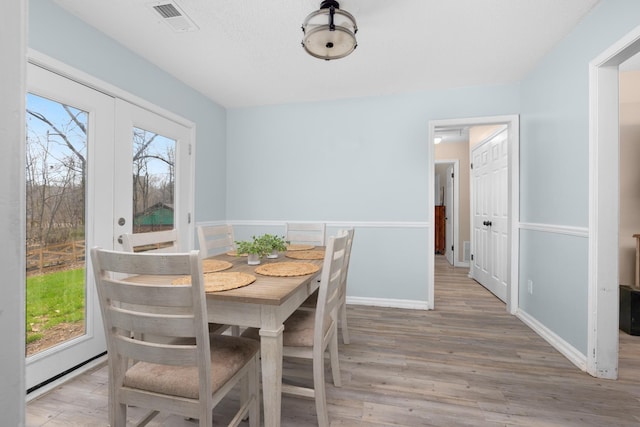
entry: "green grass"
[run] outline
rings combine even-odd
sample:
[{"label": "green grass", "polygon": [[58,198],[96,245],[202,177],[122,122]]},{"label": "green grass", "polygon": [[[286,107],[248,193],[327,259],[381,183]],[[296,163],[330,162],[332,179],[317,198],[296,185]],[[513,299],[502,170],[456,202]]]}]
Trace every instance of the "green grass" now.
[{"label": "green grass", "polygon": [[61,323],[73,323],[83,321],[85,316],[85,268],[62,271],[27,278],[26,299],[26,319],[27,343],[34,342],[46,334],[46,330]]}]

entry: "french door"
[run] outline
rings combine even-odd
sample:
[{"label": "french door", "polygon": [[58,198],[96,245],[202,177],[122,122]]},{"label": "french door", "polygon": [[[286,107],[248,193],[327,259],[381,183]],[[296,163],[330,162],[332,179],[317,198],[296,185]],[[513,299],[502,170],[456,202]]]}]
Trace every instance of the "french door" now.
[{"label": "french door", "polygon": [[118,238],[122,233],[152,231],[159,228],[177,228],[184,250],[193,246],[191,221],[193,176],[191,153],[191,128],[152,112],[29,63],[27,75],[26,207],[27,237],[26,330],[26,385],[29,390],[105,352],[106,344],[88,251],[93,246],[121,249]]},{"label": "french door", "polygon": [[471,262],[471,276],[490,291],[503,301],[506,301],[508,280],[508,246],[509,242],[508,181],[508,134],[505,130],[473,148],[471,155],[473,168],[472,172],[472,208],[473,258]]}]

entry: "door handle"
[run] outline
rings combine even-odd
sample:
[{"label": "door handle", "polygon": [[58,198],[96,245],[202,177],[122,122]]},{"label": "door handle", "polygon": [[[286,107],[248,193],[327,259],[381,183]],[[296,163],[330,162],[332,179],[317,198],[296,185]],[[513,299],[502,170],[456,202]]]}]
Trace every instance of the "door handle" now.
[{"label": "door handle", "polygon": [[492,222],[490,221],[483,221],[483,225],[486,226],[490,226],[488,227],[492,226]]}]

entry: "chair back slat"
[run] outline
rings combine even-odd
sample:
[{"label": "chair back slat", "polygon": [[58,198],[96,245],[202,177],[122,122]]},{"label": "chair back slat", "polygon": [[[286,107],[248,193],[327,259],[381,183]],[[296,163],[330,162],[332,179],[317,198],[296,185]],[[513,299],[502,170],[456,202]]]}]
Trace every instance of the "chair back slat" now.
[{"label": "chair back slat", "polygon": [[179,366],[197,366],[197,348],[196,344],[180,344],[181,341],[177,341],[177,344],[171,343],[158,343],[135,339],[120,335],[115,338],[114,343],[114,347],[119,355],[133,360],[164,365]]},{"label": "chair back slat", "polygon": [[127,233],[122,236],[122,243],[124,251],[129,252],[162,253],[173,253],[178,252],[178,234],[176,229],[139,233]]},{"label": "chair back slat", "polygon": [[293,244],[310,244],[316,246],[325,246],[326,226],[324,223],[285,223],[285,240]]},{"label": "chair back slat", "polygon": [[145,313],[140,311],[139,306],[135,306],[136,310],[132,310],[128,308],[111,307],[110,311],[113,327],[146,335],[151,334],[157,336],[163,335],[173,337],[194,337],[194,316],[191,314],[181,314],[174,312],[168,314],[162,313]]},{"label": "chair back slat", "polygon": [[193,305],[191,287],[187,286],[165,285],[153,285],[149,283],[130,283],[119,280],[104,279],[103,286],[105,297],[111,300],[129,304],[134,304],[154,306],[175,307],[190,307]]}]

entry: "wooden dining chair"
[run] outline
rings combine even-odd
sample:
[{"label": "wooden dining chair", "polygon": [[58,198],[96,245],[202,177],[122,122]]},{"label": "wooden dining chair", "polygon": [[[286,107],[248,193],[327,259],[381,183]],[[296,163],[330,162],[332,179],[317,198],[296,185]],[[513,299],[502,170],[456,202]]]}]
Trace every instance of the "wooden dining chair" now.
[{"label": "wooden dining chair", "polygon": [[[326,399],[325,380],[325,353],[328,349],[334,386],[338,387],[342,385],[339,365],[337,333],[337,318],[339,299],[339,291],[346,250],[347,234],[342,234],[336,237],[329,237],[327,244],[320,280],[317,309],[313,311],[305,310],[297,310],[285,321],[283,333],[283,357],[311,359],[313,364],[313,388],[298,386],[285,383],[283,378],[282,392],[315,399],[318,422],[319,426],[324,427],[330,426]],[[257,328],[249,328],[242,335],[259,341],[259,334]]]},{"label": "wooden dining chair", "polygon": [[[259,346],[255,341],[238,337],[208,334],[207,317],[202,266],[198,252],[167,254],[139,254],[91,248],[91,257],[107,341],[109,382],[108,388],[109,406],[109,422],[112,427],[126,426],[128,405],[151,410],[142,420],[143,426],[161,410],[199,420],[199,426],[212,427],[212,410],[237,383],[241,385],[241,406],[230,424],[236,427],[248,414],[250,427],[260,426],[258,368]],[[158,284],[158,276],[188,275],[191,279],[191,285],[172,285],[169,278],[165,284]],[[153,275],[153,280],[124,280],[131,275]],[[155,340],[138,340],[131,337],[135,334],[142,334]]]},{"label": "wooden dining chair", "polygon": [[[346,304],[346,299],[347,279],[350,262],[351,251],[355,229],[351,228],[346,230],[340,230],[338,234],[345,233],[347,234],[347,243],[340,287],[340,294],[338,312],[338,327],[342,333],[342,339],[344,344],[350,344],[350,338],[348,328]],[[318,291],[316,291],[303,302],[301,308],[315,310],[317,303]]]},{"label": "wooden dining chair", "polygon": [[203,259],[215,255],[227,252],[235,249],[234,234],[232,225],[216,225],[212,226],[198,226],[197,231],[200,254]]},{"label": "wooden dining chair", "polygon": [[127,252],[173,253],[180,251],[179,250],[177,229],[172,229],[167,230],[139,233],[126,233],[122,235],[122,240],[123,250]]},{"label": "wooden dining chair", "polygon": [[291,244],[308,244],[316,246],[324,246],[326,238],[326,225],[323,223],[285,223],[285,240]]}]

